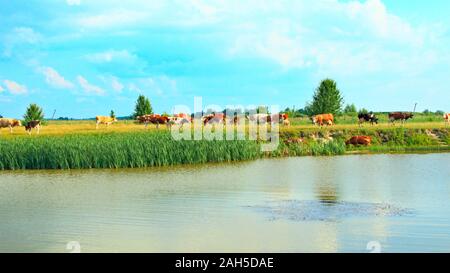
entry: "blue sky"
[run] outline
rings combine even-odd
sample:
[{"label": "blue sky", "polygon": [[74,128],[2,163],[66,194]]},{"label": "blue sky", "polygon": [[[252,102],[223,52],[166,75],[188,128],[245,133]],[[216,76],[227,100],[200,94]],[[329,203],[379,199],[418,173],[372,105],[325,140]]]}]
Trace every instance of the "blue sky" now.
[{"label": "blue sky", "polygon": [[184,104],[193,108],[193,96],[203,96],[203,104],[232,105],[257,105],[261,104],[303,107],[311,96],[321,79],[329,77],[337,81],[347,103],[379,111],[412,110],[414,103],[418,102],[418,110],[428,109],[450,111],[450,31],[450,2],[445,0],[422,1],[406,0],[369,0],[365,1],[309,0],[276,1],[174,0],[170,1],[120,0],[0,0],[0,115],[21,118],[28,103],[39,103],[49,117],[56,108],[56,117],[63,116],[79,118],[106,115],[113,108],[118,116],[129,115],[139,93],[149,97],[156,112],[170,111],[175,105]]}]

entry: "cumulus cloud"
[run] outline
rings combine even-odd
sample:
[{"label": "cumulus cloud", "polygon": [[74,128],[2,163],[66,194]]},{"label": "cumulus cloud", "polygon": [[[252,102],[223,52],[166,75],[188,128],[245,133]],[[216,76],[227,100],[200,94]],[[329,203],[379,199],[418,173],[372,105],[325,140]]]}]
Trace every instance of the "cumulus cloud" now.
[{"label": "cumulus cloud", "polygon": [[54,69],[50,67],[41,67],[39,70],[45,77],[47,83],[51,86],[61,89],[70,89],[74,87],[73,83],[67,80],[62,76]]},{"label": "cumulus cloud", "polygon": [[[319,75],[351,75],[387,71],[411,74],[431,66],[438,60],[429,52],[436,49],[431,43],[424,45],[432,34],[432,29],[425,30],[422,26],[414,26],[389,11],[380,0],[355,1],[343,2],[335,0],[317,1],[309,3],[308,7],[288,10],[289,4],[279,12],[286,15],[284,19],[268,18],[266,23],[262,22],[249,23],[235,27],[236,36],[231,36],[228,53],[231,58],[248,57],[256,57],[269,60],[279,65],[284,69],[299,68],[313,68]],[[298,20],[293,20],[288,15],[292,12],[297,13]],[[315,18],[327,18],[318,24],[309,22],[315,22]]]},{"label": "cumulus cloud", "polygon": [[66,3],[71,6],[75,6],[75,5],[77,6],[81,4],[81,0],[66,0]]},{"label": "cumulus cloud", "polygon": [[5,86],[10,93],[16,95],[20,95],[25,94],[28,92],[27,87],[16,82],[9,80],[4,80],[4,82]]},{"label": "cumulus cloud", "polygon": [[101,95],[105,93],[105,91],[101,88],[97,86],[91,84],[83,77],[79,75],[77,78],[78,82],[84,91],[88,93],[92,93],[94,94]]}]

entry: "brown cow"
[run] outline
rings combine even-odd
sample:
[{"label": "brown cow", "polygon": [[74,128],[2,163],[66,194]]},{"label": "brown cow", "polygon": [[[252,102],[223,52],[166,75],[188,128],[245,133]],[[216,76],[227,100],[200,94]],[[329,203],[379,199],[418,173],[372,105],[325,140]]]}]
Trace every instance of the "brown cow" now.
[{"label": "brown cow", "polygon": [[313,124],[317,125],[322,126],[325,124],[328,126],[330,126],[334,124],[334,115],[332,114],[319,114],[321,115],[316,115],[311,118]]},{"label": "brown cow", "polygon": [[34,121],[29,121],[25,127],[25,129],[31,136],[32,130],[32,129],[36,129],[37,130],[37,134],[40,134],[40,131],[41,121],[37,120],[32,120]]},{"label": "brown cow", "polygon": [[355,136],[349,139],[349,140],[345,142],[347,146],[348,145],[352,145],[356,146],[360,145],[369,146],[371,145],[372,140],[370,136]]},{"label": "brown cow", "polygon": [[403,123],[402,124],[409,119],[411,119],[414,117],[413,113],[397,112],[391,112],[393,113],[389,113],[388,116],[389,119],[392,124],[395,124],[395,121],[399,120]]},{"label": "brown cow", "polygon": [[10,129],[10,133],[13,133],[13,128],[15,127],[19,127],[21,126],[21,122],[19,120],[7,118],[0,118],[0,131],[3,128],[8,128]]},{"label": "brown cow", "polygon": [[156,124],[157,129],[159,129],[159,125],[161,124],[165,124],[168,128],[170,125],[170,121],[169,117],[165,116],[162,116],[158,114],[149,114],[151,115],[136,116],[137,120],[141,123],[145,123],[145,127],[146,129],[149,123],[154,124]]}]

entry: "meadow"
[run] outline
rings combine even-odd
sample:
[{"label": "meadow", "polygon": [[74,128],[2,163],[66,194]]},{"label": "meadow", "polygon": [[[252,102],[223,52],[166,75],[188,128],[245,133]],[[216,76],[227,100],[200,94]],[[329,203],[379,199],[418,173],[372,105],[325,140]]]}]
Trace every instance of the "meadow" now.
[{"label": "meadow", "polygon": [[[280,144],[276,150],[271,152],[261,152],[260,145],[262,141],[205,141],[174,141],[166,127],[162,125],[158,131],[154,125],[147,128],[131,120],[122,120],[107,128],[103,125],[97,131],[93,120],[61,121],[47,121],[39,136],[34,132],[30,137],[23,128],[15,128],[12,135],[7,129],[3,129],[0,135],[0,170],[35,169],[71,169],[94,168],[135,168],[157,166],[167,166],[179,164],[196,164],[210,162],[226,162],[251,160],[263,157],[339,155],[347,153],[431,152],[450,151],[450,127],[436,117],[431,120],[425,118],[418,118],[401,125],[393,125],[385,122],[374,126],[367,124],[361,127],[349,117],[341,117],[336,125],[322,128],[312,125],[307,118],[291,118],[291,127],[280,126]],[[370,135],[374,143],[369,147],[360,147],[346,146],[345,141],[354,135]]]}]

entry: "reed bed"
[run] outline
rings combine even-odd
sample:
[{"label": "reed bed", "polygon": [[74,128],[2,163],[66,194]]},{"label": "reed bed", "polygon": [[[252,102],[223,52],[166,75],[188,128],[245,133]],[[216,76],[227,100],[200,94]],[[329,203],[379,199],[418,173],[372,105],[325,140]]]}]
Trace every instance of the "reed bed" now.
[{"label": "reed bed", "polygon": [[226,162],[248,160],[260,157],[260,148],[258,143],[250,141],[174,141],[168,132],[157,132],[147,133],[140,133],[119,133],[55,136],[44,136],[31,138],[21,137],[9,139],[0,139],[0,170],[36,169],[70,169],[93,168],[134,168],[156,166],[166,166],[178,164],[193,164],[211,162]]}]

